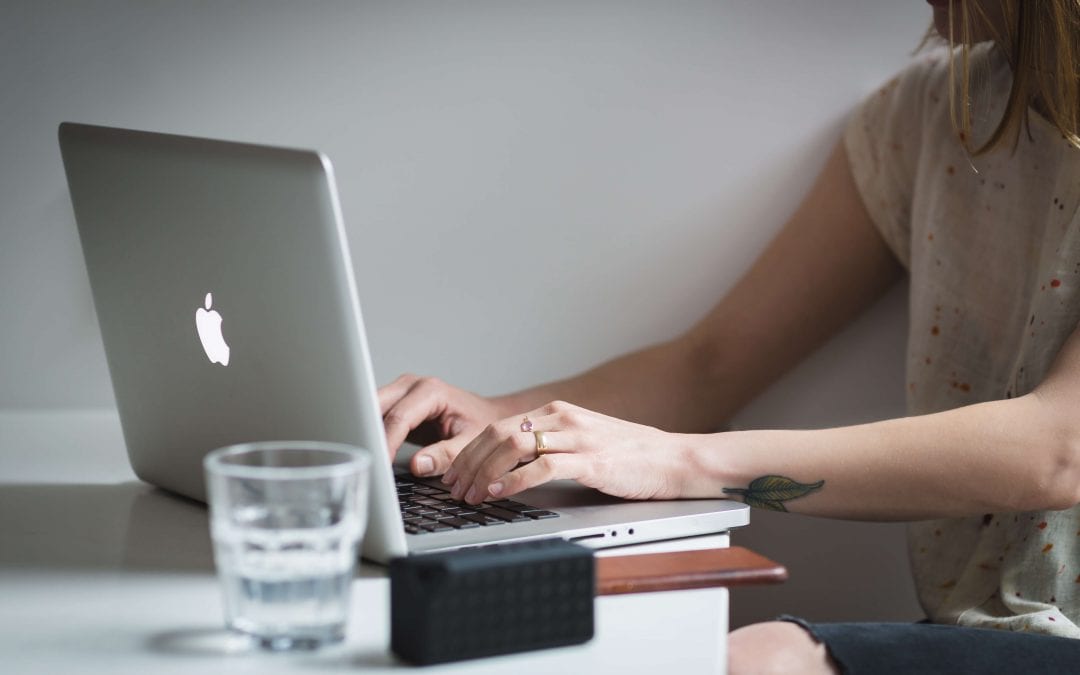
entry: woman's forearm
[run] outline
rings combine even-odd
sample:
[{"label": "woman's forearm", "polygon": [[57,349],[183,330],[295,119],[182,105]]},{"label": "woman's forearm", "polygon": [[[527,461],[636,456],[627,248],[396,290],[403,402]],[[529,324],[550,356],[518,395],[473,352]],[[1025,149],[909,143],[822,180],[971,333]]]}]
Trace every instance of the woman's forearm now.
[{"label": "woman's forearm", "polygon": [[[687,436],[683,495],[690,497],[730,495],[759,506],[827,517],[873,520],[903,520],[967,516],[988,513],[1069,508],[1080,500],[1080,461],[1069,423],[1033,393],[1020,398],[982,403],[934,414],[832,429],[791,431],[741,431],[702,437]],[[755,479],[776,475],[787,479],[760,480],[757,487],[774,487],[772,495],[753,490]]]}]

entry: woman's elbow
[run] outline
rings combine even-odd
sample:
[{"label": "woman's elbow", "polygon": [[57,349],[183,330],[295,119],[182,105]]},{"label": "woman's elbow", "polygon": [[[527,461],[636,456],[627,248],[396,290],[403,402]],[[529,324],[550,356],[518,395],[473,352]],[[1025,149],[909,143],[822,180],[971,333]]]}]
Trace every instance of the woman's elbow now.
[{"label": "woman's elbow", "polygon": [[1074,433],[1064,434],[1057,440],[1042,448],[1042,458],[1034,483],[1035,489],[1029,491],[1019,511],[1066,510],[1080,503],[1080,428]]}]

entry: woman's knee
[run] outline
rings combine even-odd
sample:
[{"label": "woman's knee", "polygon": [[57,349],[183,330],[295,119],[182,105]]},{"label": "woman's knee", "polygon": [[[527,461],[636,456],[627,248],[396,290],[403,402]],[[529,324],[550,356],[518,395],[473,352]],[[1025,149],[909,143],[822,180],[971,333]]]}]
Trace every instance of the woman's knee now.
[{"label": "woman's knee", "polygon": [[795,623],[787,621],[774,621],[746,626],[730,633],[728,637],[728,649],[729,675],[796,673],[831,675],[838,673],[827,653],[825,646],[819,643],[803,628]]}]

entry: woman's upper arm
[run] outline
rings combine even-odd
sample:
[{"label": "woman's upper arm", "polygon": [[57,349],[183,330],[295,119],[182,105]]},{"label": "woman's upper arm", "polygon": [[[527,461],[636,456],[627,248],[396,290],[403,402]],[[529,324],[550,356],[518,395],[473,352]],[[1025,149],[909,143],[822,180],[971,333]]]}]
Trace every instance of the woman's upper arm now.
[{"label": "woman's upper arm", "polygon": [[860,313],[903,275],[903,268],[874,225],[855,184],[842,141],[836,145],[811,190],[790,219],[736,285],[684,338],[709,381],[702,390],[730,398],[702,402],[732,415],[738,408]]}]

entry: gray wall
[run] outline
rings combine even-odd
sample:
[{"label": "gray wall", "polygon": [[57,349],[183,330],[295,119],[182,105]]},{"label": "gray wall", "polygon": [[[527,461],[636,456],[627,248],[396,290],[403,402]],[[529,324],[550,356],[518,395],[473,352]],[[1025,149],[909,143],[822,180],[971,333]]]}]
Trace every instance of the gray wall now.
[{"label": "gray wall", "polygon": [[[733,283],[793,209],[815,175],[852,105],[906,61],[930,19],[922,3],[832,1],[567,2],[191,2],[7,0],[0,4],[0,317],[0,409],[109,408],[113,403],[54,135],[60,120],[71,120],[322,149],[335,161],[378,378],[384,382],[403,370],[431,373],[481,392],[495,393],[568,374],[618,352],[671,336],[699,316]],[[735,539],[790,564],[793,580],[781,589],[739,591],[734,597],[735,624],[789,610],[817,618],[910,618],[916,615],[899,528],[755,514],[755,523]],[[903,414],[904,290],[898,290],[745,411],[737,426],[822,426]]]}]

